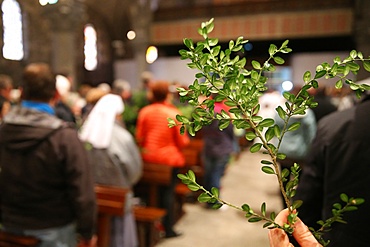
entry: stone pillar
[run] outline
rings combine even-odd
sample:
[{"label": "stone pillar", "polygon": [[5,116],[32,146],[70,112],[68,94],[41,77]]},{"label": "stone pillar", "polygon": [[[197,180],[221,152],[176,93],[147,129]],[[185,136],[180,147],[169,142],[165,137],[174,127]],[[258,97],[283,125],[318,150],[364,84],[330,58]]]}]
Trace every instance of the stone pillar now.
[{"label": "stone pillar", "polygon": [[138,88],[142,87],[141,82],[141,76],[143,72],[148,70],[148,65],[146,61],[146,51],[150,43],[150,28],[152,20],[151,0],[142,0],[140,1],[132,1],[130,8],[130,20],[132,28],[136,33],[136,38],[130,42],[132,42],[132,46],[134,53],[134,57],[136,65],[136,80],[134,83],[135,87]]},{"label": "stone pillar", "polygon": [[[356,43],[356,47],[357,51],[361,51],[365,57],[370,57],[370,20],[369,16],[370,8],[370,0],[356,0],[355,12],[354,19],[354,34]],[[357,76],[357,80],[361,80],[370,77],[369,72],[365,71],[360,71]]]},{"label": "stone pillar", "polygon": [[58,73],[67,73],[72,82],[72,89],[77,89],[73,82],[76,77],[76,67],[78,54],[77,43],[78,33],[83,39],[83,29],[81,25],[83,22],[85,15],[84,5],[82,0],[60,0],[57,4],[48,5],[44,6],[45,10],[44,15],[50,23],[51,31],[52,31],[51,38],[52,56],[51,61],[51,65],[54,71]]}]

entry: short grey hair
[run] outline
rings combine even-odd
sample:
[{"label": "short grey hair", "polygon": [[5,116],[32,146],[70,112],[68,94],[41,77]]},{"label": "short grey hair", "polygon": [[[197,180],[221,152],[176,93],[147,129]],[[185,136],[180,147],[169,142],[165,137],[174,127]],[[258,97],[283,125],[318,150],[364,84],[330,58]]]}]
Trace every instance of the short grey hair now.
[{"label": "short grey hair", "polygon": [[131,91],[131,87],[130,83],[126,81],[121,79],[118,79],[114,81],[112,87],[112,92],[116,94],[121,94],[122,92]]}]

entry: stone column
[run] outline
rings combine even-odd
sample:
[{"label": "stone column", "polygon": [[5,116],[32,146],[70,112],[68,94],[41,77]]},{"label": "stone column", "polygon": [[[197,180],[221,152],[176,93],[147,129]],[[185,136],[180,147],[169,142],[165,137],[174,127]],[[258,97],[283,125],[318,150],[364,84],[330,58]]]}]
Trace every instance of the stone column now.
[{"label": "stone column", "polygon": [[152,20],[151,0],[141,0],[139,1],[133,1],[130,4],[130,20],[132,28],[136,33],[136,38],[131,41],[134,53],[134,57],[136,65],[136,80],[134,84],[137,88],[141,88],[141,76],[143,72],[148,70],[148,65],[146,61],[146,51],[150,43],[150,28]]},{"label": "stone column", "polygon": [[44,16],[49,20],[52,33],[51,38],[52,56],[51,61],[53,70],[58,73],[67,73],[72,82],[72,89],[77,89],[73,82],[76,77],[76,68],[78,53],[77,44],[76,40],[79,33],[81,32],[81,38],[83,38],[83,29],[81,25],[83,22],[85,15],[84,5],[82,0],[59,0],[58,4],[46,5],[45,7]]}]

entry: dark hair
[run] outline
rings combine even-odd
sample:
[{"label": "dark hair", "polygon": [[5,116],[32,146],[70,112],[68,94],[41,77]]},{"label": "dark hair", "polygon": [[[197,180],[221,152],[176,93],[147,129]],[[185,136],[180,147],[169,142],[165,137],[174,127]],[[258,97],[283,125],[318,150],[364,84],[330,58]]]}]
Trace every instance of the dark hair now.
[{"label": "dark hair", "polygon": [[22,98],[26,100],[33,100],[47,102],[55,96],[56,90],[56,76],[52,71],[49,65],[45,63],[32,63],[27,66],[24,71],[23,76],[23,89]]},{"label": "dark hair", "polygon": [[13,83],[13,82],[10,76],[3,74],[1,74],[0,77],[0,89],[7,89],[11,87],[12,87]]},{"label": "dark hair", "polygon": [[151,84],[151,93],[152,93],[151,97],[152,102],[162,102],[166,100],[167,96],[169,93],[169,83],[166,81],[157,81]]}]

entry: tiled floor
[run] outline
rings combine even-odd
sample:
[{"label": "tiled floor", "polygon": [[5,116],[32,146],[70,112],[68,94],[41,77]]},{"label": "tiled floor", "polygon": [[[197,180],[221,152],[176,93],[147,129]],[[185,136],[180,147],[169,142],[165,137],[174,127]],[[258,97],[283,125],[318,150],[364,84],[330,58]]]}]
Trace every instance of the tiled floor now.
[{"label": "tiled floor", "polygon": [[[268,247],[267,230],[262,227],[263,223],[249,223],[242,212],[232,208],[228,208],[217,210],[213,210],[205,209],[203,205],[198,203],[192,204],[185,204],[185,209],[186,213],[175,226],[175,229],[184,234],[176,238],[163,240],[155,247]],[[260,160],[267,157],[260,153],[252,154],[245,150],[241,155],[240,159],[231,163],[223,179],[222,184],[221,197],[226,201],[234,205],[239,206],[245,203],[249,204],[255,211],[259,211],[262,203],[266,202],[268,212],[273,211],[277,212],[281,210],[281,204],[277,182],[274,175],[267,175],[261,171],[261,167]]]}]

